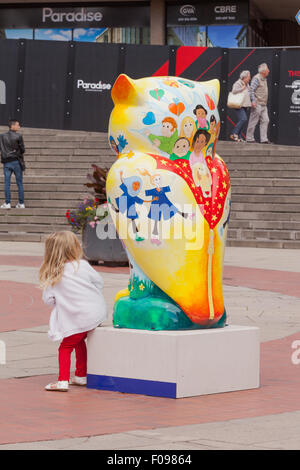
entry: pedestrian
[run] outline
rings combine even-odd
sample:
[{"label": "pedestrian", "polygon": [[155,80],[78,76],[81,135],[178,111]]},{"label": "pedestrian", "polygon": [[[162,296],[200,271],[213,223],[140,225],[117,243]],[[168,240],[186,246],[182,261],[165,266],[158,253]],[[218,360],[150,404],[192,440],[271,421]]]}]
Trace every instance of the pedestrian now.
[{"label": "pedestrian", "polygon": [[25,168],[24,156],[25,148],[22,135],[18,132],[20,129],[20,124],[18,120],[13,119],[9,121],[9,130],[0,136],[0,141],[1,161],[3,165],[4,173],[5,203],[0,206],[3,209],[11,209],[11,196],[10,192],[11,176],[14,172],[18,189],[18,202],[16,206],[17,209],[25,209],[24,198],[23,175]]},{"label": "pedestrian", "polygon": [[257,124],[260,122],[260,143],[269,144],[271,143],[268,138],[268,131],[269,119],[267,106],[268,98],[268,89],[267,78],[269,74],[268,64],[264,63],[258,67],[258,73],[253,78],[251,82],[250,88],[251,110],[248,125],[246,137],[247,142],[255,142],[254,133]]},{"label": "pedestrian", "polygon": [[[87,350],[85,340],[89,332],[101,324],[107,317],[107,308],[102,292],[104,284],[102,277],[90,266],[88,262],[82,259],[82,249],[78,239],[75,234],[69,231],[51,233],[45,241],[45,250],[44,259],[39,272],[40,283],[43,290],[42,298],[45,303],[54,307],[50,317],[48,336],[52,341],[61,341],[58,352],[59,373],[57,382],[48,384],[45,389],[51,391],[68,391],[68,385],[87,385]],[[74,378],[70,379],[71,354],[75,348],[76,368]]]},{"label": "pedestrian", "polygon": [[248,119],[248,110],[251,106],[249,81],[250,83],[251,76],[249,70],[241,71],[240,78],[233,84],[232,91],[233,94],[241,94],[241,107],[235,109],[237,117],[237,122],[230,136],[230,139],[239,142],[243,142],[242,133],[245,125]]}]

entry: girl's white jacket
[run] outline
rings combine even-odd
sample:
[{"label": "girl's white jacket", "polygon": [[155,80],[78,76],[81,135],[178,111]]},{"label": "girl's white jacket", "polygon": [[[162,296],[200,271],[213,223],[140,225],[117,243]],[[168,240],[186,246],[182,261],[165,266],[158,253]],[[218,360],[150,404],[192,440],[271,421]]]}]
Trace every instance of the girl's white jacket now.
[{"label": "girl's white jacket", "polygon": [[77,262],[66,262],[64,272],[61,281],[52,287],[51,286],[45,289],[42,297],[44,302],[49,305],[54,305],[50,318],[48,335],[51,340],[57,341],[69,336],[94,329],[107,318],[107,307],[102,292],[104,284],[102,277],[84,259]]}]

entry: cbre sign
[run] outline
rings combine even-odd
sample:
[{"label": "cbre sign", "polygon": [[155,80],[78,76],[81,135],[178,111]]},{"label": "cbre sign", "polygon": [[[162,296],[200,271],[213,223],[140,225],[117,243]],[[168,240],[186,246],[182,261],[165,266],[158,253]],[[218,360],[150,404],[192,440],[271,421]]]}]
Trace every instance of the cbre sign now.
[{"label": "cbre sign", "polygon": [[167,5],[167,26],[188,25],[194,24],[199,25],[226,24],[247,24],[249,16],[249,6],[248,1],[241,1],[225,2],[221,0],[219,3],[215,1],[204,4],[197,4],[171,5]]}]

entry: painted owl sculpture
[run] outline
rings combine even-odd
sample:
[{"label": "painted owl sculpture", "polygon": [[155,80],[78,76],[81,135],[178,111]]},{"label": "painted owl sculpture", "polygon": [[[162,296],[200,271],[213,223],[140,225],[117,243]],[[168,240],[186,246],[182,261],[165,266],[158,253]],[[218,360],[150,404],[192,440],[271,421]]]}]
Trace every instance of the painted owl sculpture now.
[{"label": "painted owl sculpture", "polygon": [[130,263],[130,275],[128,288],[116,294],[113,316],[113,325],[118,328],[157,330],[171,330],[224,327],[226,323],[226,314],[223,298],[222,277],[224,253],[230,210],[230,181],[225,162],[214,152],[220,129],[220,120],[217,108],[219,93],[219,81],[196,82],[175,77],[152,77],[134,80],[125,75],[120,75],[113,86],[112,95],[114,105],[109,124],[109,142],[117,157],[108,174],[106,187],[110,212],[120,238],[124,242]]}]

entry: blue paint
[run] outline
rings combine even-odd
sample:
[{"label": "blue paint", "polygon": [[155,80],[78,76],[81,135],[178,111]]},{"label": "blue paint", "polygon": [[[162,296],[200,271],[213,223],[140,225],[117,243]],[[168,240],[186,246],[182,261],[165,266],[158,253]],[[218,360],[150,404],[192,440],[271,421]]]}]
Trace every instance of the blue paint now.
[{"label": "blue paint", "polygon": [[171,398],[176,398],[176,383],[163,382],[128,378],[117,377],[101,375],[87,374],[87,388],[128,393],[162,397]]}]

